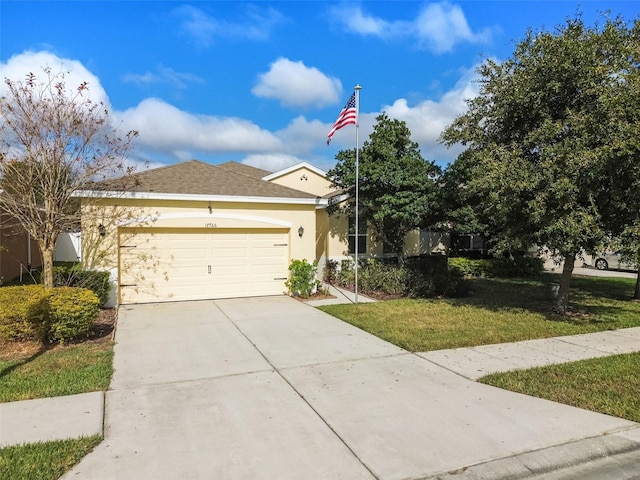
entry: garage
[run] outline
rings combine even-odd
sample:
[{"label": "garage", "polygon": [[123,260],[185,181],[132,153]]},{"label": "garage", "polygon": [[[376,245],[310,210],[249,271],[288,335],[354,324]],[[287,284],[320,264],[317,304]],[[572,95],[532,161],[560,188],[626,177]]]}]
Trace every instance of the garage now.
[{"label": "garage", "polygon": [[121,228],[119,232],[119,299],[122,304],[245,297],[283,294],[286,290],[284,283],[287,279],[289,259],[289,229],[201,229],[179,228]]}]

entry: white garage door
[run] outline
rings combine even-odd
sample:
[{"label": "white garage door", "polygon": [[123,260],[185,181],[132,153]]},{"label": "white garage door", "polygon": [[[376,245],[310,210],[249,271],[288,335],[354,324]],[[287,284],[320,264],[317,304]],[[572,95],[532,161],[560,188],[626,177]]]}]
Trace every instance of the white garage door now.
[{"label": "white garage door", "polygon": [[137,303],[277,295],[286,291],[284,284],[287,277],[289,255],[288,230],[219,230],[155,229],[130,229],[121,231],[119,249],[120,303]]}]

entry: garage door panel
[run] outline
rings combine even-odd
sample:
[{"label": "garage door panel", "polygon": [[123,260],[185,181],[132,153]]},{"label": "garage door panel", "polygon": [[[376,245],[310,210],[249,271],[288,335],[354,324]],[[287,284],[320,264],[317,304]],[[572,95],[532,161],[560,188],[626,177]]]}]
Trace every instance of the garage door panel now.
[{"label": "garage door panel", "polygon": [[132,236],[130,231],[121,236],[121,244],[129,248],[120,248],[120,294],[122,303],[135,303],[273,295],[283,294],[285,290],[284,282],[288,274],[288,231],[262,233],[256,230],[248,232],[203,232],[147,229]]}]

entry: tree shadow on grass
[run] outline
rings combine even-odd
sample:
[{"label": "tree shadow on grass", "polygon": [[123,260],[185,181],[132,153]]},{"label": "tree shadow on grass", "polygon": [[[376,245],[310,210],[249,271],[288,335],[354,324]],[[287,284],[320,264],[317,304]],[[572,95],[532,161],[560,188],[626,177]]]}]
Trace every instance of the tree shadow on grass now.
[{"label": "tree shadow on grass", "polygon": [[559,283],[559,275],[547,274],[541,276],[523,279],[469,279],[470,294],[466,297],[449,300],[452,305],[468,305],[486,309],[491,311],[520,310],[541,314],[548,320],[580,325],[607,325],[613,329],[640,325],[640,305],[632,301],[634,283],[628,279],[610,278],[578,277],[572,279],[568,313],[562,316],[554,311],[555,300],[551,294],[550,283]]}]

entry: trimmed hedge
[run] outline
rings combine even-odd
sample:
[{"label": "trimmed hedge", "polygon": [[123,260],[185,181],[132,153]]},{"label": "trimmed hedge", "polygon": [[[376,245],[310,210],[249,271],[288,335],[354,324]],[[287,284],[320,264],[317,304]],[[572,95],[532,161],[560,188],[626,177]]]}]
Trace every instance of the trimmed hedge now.
[{"label": "trimmed hedge", "polygon": [[94,292],[88,289],[73,287],[56,287],[49,298],[51,325],[47,337],[48,341],[53,342],[66,343],[87,334],[92,325],[99,315],[101,302]]},{"label": "trimmed hedge", "polygon": [[[431,256],[411,257],[400,267],[391,263],[374,259],[370,259],[359,266],[358,275],[358,284],[359,290],[366,294],[372,294],[401,295],[411,297],[458,296],[466,294],[466,287],[463,277],[454,270],[450,270],[447,265],[446,257],[437,255]],[[355,282],[355,273],[352,266],[344,265],[338,275],[337,282],[339,286],[353,289]]]},{"label": "trimmed hedge", "polygon": [[498,277],[502,278],[535,276],[540,274],[544,269],[544,260],[537,257],[520,256],[516,257],[507,257],[491,259],[471,259],[459,257],[448,259],[449,268],[457,269],[463,275],[467,277]]},{"label": "trimmed hedge", "polygon": [[49,295],[42,285],[30,285],[26,286],[4,287],[0,288],[0,338],[10,341],[25,341],[32,340],[45,342],[50,326],[49,305],[48,299]]},{"label": "trimmed hedge", "polygon": [[53,342],[66,343],[79,338],[87,334],[92,324],[96,320],[100,310],[100,300],[91,290],[74,287],[57,287],[51,290],[47,290],[41,285],[26,285],[24,286],[6,287],[0,288],[0,338],[11,341],[31,340],[42,342]]}]

